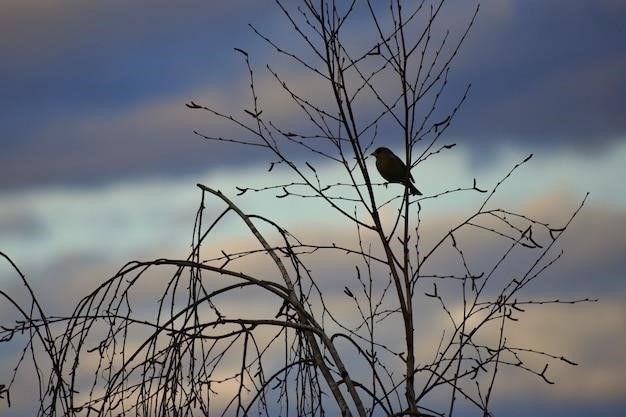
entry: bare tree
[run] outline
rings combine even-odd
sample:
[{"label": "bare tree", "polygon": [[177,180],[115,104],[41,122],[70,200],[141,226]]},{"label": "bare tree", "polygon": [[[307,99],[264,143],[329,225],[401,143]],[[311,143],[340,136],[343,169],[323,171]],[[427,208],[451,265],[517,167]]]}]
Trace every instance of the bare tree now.
[{"label": "bare tree", "polygon": [[[404,187],[392,185],[383,193],[370,154],[382,144],[402,151],[406,166],[413,168],[454,148],[455,144],[440,142],[469,93],[469,85],[449,108],[441,107],[453,60],[468,35],[479,10],[477,5],[457,34],[440,30],[439,20],[446,1],[303,0],[297,3],[274,1],[303,48],[294,51],[252,27],[274,52],[308,72],[310,79],[324,86],[321,104],[300,93],[301,85],[293,85],[270,65],[265,69],[303,118],[293,127],[282,127],[268,116],[262,96],[258,96],[256,73],[247,52],[238,48],[249,74],[251,103],[239,116],[192,101],[187,106],[240,129],[240,135],[227,137],[195,132],[204,139],[229,146],[256,147],[266,155],[270,170],[282,170],[287,181],[257,188],[237,186],[239,201],[254,193],[273,193],[279,205],[301,198],[327,208],[350,233],[339,243],[330,227],[324,234],[328,241],[300,239],[267,214],[249,213],[218,187],[198,184],[203,196],[196,216],[191,253],[187,258],[130,262],[81,300],[69,316],[47,316],[28,281],[7,255],[2,254],[22,279],[31,302],[24,306],[2,290],[0,294],[14,306],[22,318],[0,329],[1,343],[25,337],[26,342],[13,373],[0,389],[8,399],[15,377],[28,356],[34,364],[39,388],[39,415],[165,415],[333,415],[339,411],[345,416],[451,416],[462,409],[489,416],[499,371],[506,367],[533,374],[551,385],[547,367],[553,362],[576,364],[563,356],[508,342],[507,329],[532,305],[581,302],[594,300],[534,300],[524,291],[561,257],[556,245],[584,202],[555,226],[523,213],[494,206],[494,198],[507,179],[532,156],[515,165],[497,184],[479,187],[476,181],[414,197]],[[422,208],[460,193],[484,195],[477,208],[468,207],[466,217],[434,238],[425,231]],[[247,248],[226,249],[215,230],[234,216],[250,237]],[[437,340],[418,330],[424,319],[417,310],[434,307],[445,320],[435,321]],[[471,254],[477,244],[493,248],[491,263],[476,262]],[[355,41],[353,21],[362,22],[365,15],[369,24]],[[159,299],[153,311],[145,308],[145,296],[154,293]],[[341,169],[342,180],[327,179],[328,166]],[[339,265],[352,265],[351,273],[332,271]],[[205,209],[221,204],[222,212]]]}]

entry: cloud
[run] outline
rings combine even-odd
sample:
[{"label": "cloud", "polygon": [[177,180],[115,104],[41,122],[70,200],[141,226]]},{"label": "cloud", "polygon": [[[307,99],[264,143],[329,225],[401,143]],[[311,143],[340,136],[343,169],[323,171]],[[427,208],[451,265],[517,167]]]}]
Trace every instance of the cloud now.
[{"label": "cloud", "polygon": [[[580,201],[588,184],[592,184],[592,198],[563,239],[564,258],[526,293],[530,298],[599,296],[600,304],[558,308],[538,307],[521,316],[522,324],[514,334],[516,341],[566,355],[582,365],[571,369],[550,366],[550,375],[565,385],[548,391],[533,378],[503,374],[501,395],[506,401],[529,393],[548,402],[569,401],[577,395],[580,403],[619,401],[617,387],[624,386],[622,367],[613,364],[620,360],[624,345],[623,331],[624,257],[625,244],[624,198],[609,192],[595,194],[594,188],[603,187],[609,173],[621,179],[623,147],[617,146],[609,152],[580,156],[548,153],[533,160],[505,185],[505,190],[494,202],[494,207],[519,209],[559,225]],[[127,260],[185,256],[191,239],[193,216],[199,203],[199,191],[192,185],[199,180],[193,176],[172,180],[137,180],[101,187],[38,189],[0,195],[0,224],[8,226],[8,237],[0,231],[0,248],[16,258],[51,312],[69,312],[77,299],[114,272]],[[355,229],[331,216],[312,200],[274,198],[275,193],[262,194],[249,192],[235,199],[247,213],[262,213],[284,225],[305,242],[331,242],[354,245]],[[494,186],[512,164],[524,158],[517,150],[511,150],[485,169],[473,170],[462,150],[422,164],[413,172],[427,195],[469,182],[475,174],[481,186]],[[356,278],[355,264],[362,261],[356,256],[319,250],[307,259],[334,315],[354,324],[360,320],[343,289],[346,285],[355,293],[363,290]],[[462,193],[440,202],[423,201],[423,243],[428,246],[479,204],[481,196]],[[245,168],[213,169],[198,177],[200,181],[216,186],[232,197],[235,185],[262,186],[291,178],[280,167],[265,173],[265,167],[252,165]],[[234,215],[216,230],[202,258],[220,255],[219,249],[243,250],[259,246]],[[277,303],[263,296],[246,292],[219,299],[220,307],[229,314],[273,315]],[[425,342],[418,347],[420,358],[430,359],[445,316],[432,314],[437,309],[420,302],[417,327]],[[157,267],[145,277],[136,295],[141,302],[140,314],[150,315],[164,282],[174,271]],[[253,273],[280,282],[275,265],[258,257],[231,263],[233,270]],[[499,241],[493,242],[478,234],[466,242],[476,264],[486,263],[488,256],[504,248]],[[163,114],[170,104],[166,102],[132,114],[129,121],[146,120]],[[317,165],[322,181],[332,184],[346,174],[332,166]],[[396,326],[383,325],[380,334],[394,348],[401,349]],[[25,292],[14,276],[2,268],[2,281],[12,292]],[[207,225],[224,207],[214,199],[206,198]],[[381,293],[388,280],[382,269],[372,267],[375,290]],[[375,191],[378,198],[392,197],[398,188],[377,186]],[[439,265],[449,268],[451,258],[458,267],[454,252],[442,254]],[[396,213],[390,205],[382,213],[386,222]],[[231,282],[207,275],[210,285]],[[363,232],[364,247],[375,238]],[[353,359],[354,353],[348,345],[341,347]],[[358,360],[350,359],[353,368],[361,371]],[[433,289],[429,281],[417,293]],[[3,304],[0,317],[11,317]],[[186,117],[182,111],[171,115],[174,119]],[[571,176],[573,166],[580,172],[580,178]],[[588,376],[582,385],[571,382]],[[585,393],[577,393],[575,388],[583,386]],[[515,262],[510,268],[525,266]],[[391,292],[385,301],[391,303]],[[272,241],[280,241],[274,233]],[[485,250],[472,251],[476,246]]]},{"label": "cloud", "polygon": [[[139,178],[188,175],[210,167],[241,166],[273,157],[269,150],[259,153],[259,149],[204,140],[192,133],[195,129],[210,136],[259,141],[254,135],[223,119],[214,117],[207,112],[187,109],[184,104],[192,100],[210,107],[225,114],[231,114],[253,126],[252,119],[243,111],[252,105],[248,76],[242,65],[235,77],[226,84],[216,80],[171,94],[149,99],[121,107],[61,117],[40,127],[34,134],[38,139],[35,145],[26,143],[11,147],[0,156],[0,187],[43,186],[63,184],[85,185],[107,183],[129,177]],[[302,120],[303,112],[279,86],[279,82],[265,70],[256,75],[256,87],[261,96],[260,104],[264,114],[287,130],[294,126],[294,120]],[[331,95],[325,87],[302,72],[282,71],[281,75],[297,91],[314,103],[325,105]]]},{"label": "cloud", "polygon": [[[260,69],[269,60],[280,70],[286,60],[275,55],[244,27],[251,20],[287,47],[303,50],[290,34],[289,25],[269,2],[193,2],[187,7],[177,7],[165,2],[127,4],[119,1],[87,6],[80,2],[67,0],[50,5],[10,1],[0,19],[0,55],[6,58],[2,69],[0,103],[3,109],[0,120],[4,128],[0,161],[0,188],[62,184],[106,183],[130,177],[171,176],[200,171],[209,165],[259,161],[257,150],[216,146],[210,151],[189,132],[197,128],[210,134],[222,131],[220,126],[205,124],[191,114],[182,116],[182,105],[191,97],[223,100],[229,107],[234,101],[238,110],[250,104],[245,71],[232,46],[246,47]],[[547,2],[483,1],[480,17],[458,58],[441,109],[459,96],[467,80],[475,84],[470,97],[449,134],[478,154],[499,148],[503,142],[524,147],[595,149],[623,139],[626,129],[622,96],[626,58],[618,40],[624,37],[621,23],[626,10],[619,1]],[[268,107],[275,106],[288,127],[307,127],[307,117],[301,119],[290,102],[277,99],[279,90],[271,79],[260,98]],[[326,102],[333,97],[315,78],[287,66],[284,74],[298,90],[316,102]],[[468,18],[472,8],[460,2],[449,2],[440,28],[458,29]],[[350,45],[367,38],[362,32],[371,26],[367,13],[355,12],[353,33],[346,27]],[[388,142],[397,133],[382,123],[379,138]],[[367,110],[359,109],[358,118],[365,118]]]},{"label": "cloud", "polygon": [[531,142],[540,146],[573,146],[590,149],[619,140],[626,130],[623,114],[624,98],[619,92],[626,88],[622,74],[626,68],[626,56],[619,40],[625,36],[622,21],[626,11],[625,5],[610,1],[581,1],[574,5],[566,1],[549,2],[490,1],[481,3],[481,15],[456,65],[457,77],[472,82],[474,87],[470,98],[460,115],[454,130],[457,135],[473,137],[484,146],[495,146],[503,140],[519,144]]},{"label": "cloud", "polygon": [[[553,387],[538,383],[536,377],[521,377],[506,373],[498,388],[502,396],[515,399],[519,392],[525,392],[553,402],[581,403],[609,403],[621,397],[626,384],[626,367],[619,357],[626,347],[626,307],[623,302],[624,292],[603,300],[598,304],[569,307],[559,306],[540,306],[519,316],[520,321],[512,325],[508,340],[511,345],[526,345],[533,346],[538,350],[566,357],[580,365],[574,367],[558,362],[548,368],[547,377],[557,383]],[[531,361],[541,369],[546,359],[536,355]]]},{"label": "cloud", "polygon": [[[230,24],[242,27],[252,15],[261,20],[266,8],[245,0],[230,2],[191,2],[184,8],[164,2],[138,2],[131,5],[118,1],[88,6],[80,2],[65,0],[51,5],[11,1],[2,8],[6,11],[0,18],[0,54],[3,58],[0,81],[0,105],[4,110],[0,117],[3,126],[0,187],[36,186],[41,184],[110,181],[126,176],[151,175],[164,170],[136,159],[124,157],[123,144],[131,143],[141,134],[142,143],[149,142],[161,152],[161,159],[178,161],[177,169],[185,164],[179,161],[198,154],[198,141],[193,139],[172,141],[165,147],[154,146],[164,140],[164,134],[155,129],[134,129],[127,125],[113,129],[124,112],[179,94],[185,95],[175,106],[181,106],[189,99],[187,92],[193,91],[209,77],[217,84],[231,82],[230,69],[240,65],[240,60],[228,60],[242,31],[232,31]],[[95,122],[105,115],[109,116],[109,128],[100,135],[79,128],[80,123]],[[122,165],[119,170],[107,168],[110,154],[114,154]],[[184,129],[166,131],[179,138],[196,126],[187,125]],[[197,170],[201,163],[197,158],[192,165]],[[228,41],[223,40],[225,30],[229,33]],[[97,155],[104,152],[102,161]]]}]

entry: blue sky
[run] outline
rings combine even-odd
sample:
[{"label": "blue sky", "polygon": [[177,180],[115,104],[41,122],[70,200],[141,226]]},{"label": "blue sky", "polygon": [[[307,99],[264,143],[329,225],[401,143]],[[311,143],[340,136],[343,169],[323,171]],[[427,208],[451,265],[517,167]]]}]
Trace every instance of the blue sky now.
[{"label": "blue sky", "polygon": [[[233,48],[246,48],[256,68],[261,97],[275,121],[298,127],[301,115],[276,94],[276,84],[263,68],[269,63],[316,100],[328,99],[316,80],[301,69],[287,64],[251,32],[248,22],[290,46],[296,46],[280,13],[269,0],[195,1],[59,1],[55,2],[4,0],[0,16],[0,250],[12,257],[43,292],[50,295],[49,307],[56,312],[129,260],[186,254],[200,193],[194,184],[202,182],[235,196],[237,185],[263,186],[276,182],[280,174],[267,172],[268,155],[253,150],[202,141],[193,131],[216,134],[236,132],[183,105],[193,99],[239,114],[249,103],[246,68]],[[562,218],[590,191],[590,199],[562,246],[567,253],[549,280],[536,289],[538,294],[597,297],[599,304],[549,312],[560,328],[546,329],[540,317],[530,316],[523,334],[558,351],[560,338],[582,365],[560,372],[556,388],[522,382],[502,388],[502,415],[523,415],[531,406],[533,415],[614,415],[626,408],[623,397],[626,392],[626,274],[626,70],[626,3],[619,0],[482,1],[478,20],[454,64],[444,103],[453,103],[471,82],[471,93],[445,140],[459,144],[450,154],[418,166],[413,173],[426,196],[476,177],[483,184],[494,184],[513,165],[531,152],[536,155],[499,195],[498,204],[527,209],[540,216]],[[308,236],[319,230],[319,211],[298,200],[282,206],[270,195],[245,195],[236,199],[246,209],[267,214]],[[466,196],[425,207],[435,225],[456,216],[477,202]],[[475,3],[457,0],[448,2],[441,27],[455,29],[470,16]],[[0,266],[0,284],[19,292],[14,277],[5,264]],[[219,231],[218,237],[235,243],[244,239],[235,226]],[[342,172],[317,160],[329,181],[341,179]],[[378,139],[382,145],[400,149],[389,130]],[[365,19],[357,14],[351,39],[358,41]],[[59,283],[80,283],[61,295],[50,291]],[[341,221],[329,218],[323,222],[341,231]],[[529,406],[528,398],[540,398]]]}]

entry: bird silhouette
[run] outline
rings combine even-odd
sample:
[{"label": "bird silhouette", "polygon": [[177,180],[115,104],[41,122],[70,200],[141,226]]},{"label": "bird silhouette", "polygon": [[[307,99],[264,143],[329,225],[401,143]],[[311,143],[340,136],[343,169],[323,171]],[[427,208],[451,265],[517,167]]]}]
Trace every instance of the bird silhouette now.
[{"label": "bird silhouette", "polygon": [[413,185],[414,179],[403,161],[389,149],[385,147],[378,147],[372,154],[376,159],[376,167],[381,176],[387,181],[391,183],[397,183],[405,185],[409,190],[411,195],[422,195],[422,193]]}]

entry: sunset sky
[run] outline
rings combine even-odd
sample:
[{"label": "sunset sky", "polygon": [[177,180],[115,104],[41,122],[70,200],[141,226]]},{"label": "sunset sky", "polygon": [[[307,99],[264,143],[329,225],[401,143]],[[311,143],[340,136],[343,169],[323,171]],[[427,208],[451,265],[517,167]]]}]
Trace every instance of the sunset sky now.
[{"label": "sunset sky", "polygon": [[[280,170],[268,172],[271,156],[255,149],[203,140],[192,132],[237,135],[226,125],[184,106],[192,100],[244,117],[243,109],[250,106],[248,69],[234,48],[246,49],[255,68],[261,101],[277,123],[298,127],[307,121],[288,100],[276,98],[279,87],[264,67],[269,64],[310,97],[320,101],[332,99],[303,68],[288,64],[250,30],[249,22],[288,47],[296,45],[288,23],[271,0],[101,1],[47,1],[1,0],[0,19],[0,247],[26,275],[52,312],[69,314],[80,297],[130,260],[187,256],[200,194],[197,182],[220,189],[248,211],[264,214],[306,236],[318,236],[326,226],[331,236],[343,234],[341,219],[327,218],[306,201],[276,199],[272,193],[237,196],[236,186],[262,187],[284,181]],[[571,357],[579,366],[554,369],[554,387],[532,379],[507,376],[496,402],[498,416],[611,416],[626,412],[626,52],[626,2],[619,0],[484,0],[469,36],[454,62],[444,104],[455,103],[470,82],[471,92],[443,141],[458,145],[436,160],[430,160],[413,170],[418,188],[427,196],[476,180],[490,188],[514,165],[533,152],[534,156],[498,195],[498,204],[550,219],[567,219],[589,191],[588,201],[563,240],[564,256],[532,294],[539,298],[598,298],[598,303],[545,308],[528,314],[523,330],[532,344]],[[441,25],[457,37],[475,9],[474,1],[449,0]],[[468,196],[425,207],[434,228],[477,202]],[[0,261],[0,288],[16,295],[24,291],[8,264]],[[312,161],[330,182],[345,181],[342,170],[304,153],[300,160]],[[235,222],[216,236],[232,244],[247,239]],[[366,13],[356,13],[347,37],[357,41],[368,21]],[[375,144],[402,151],[401,139],[381,130]],[[0,375],[14,366],[15,350],[0,346]],[[0,399],[0,415],[28,416],[23,404],[9,410]]]}]

